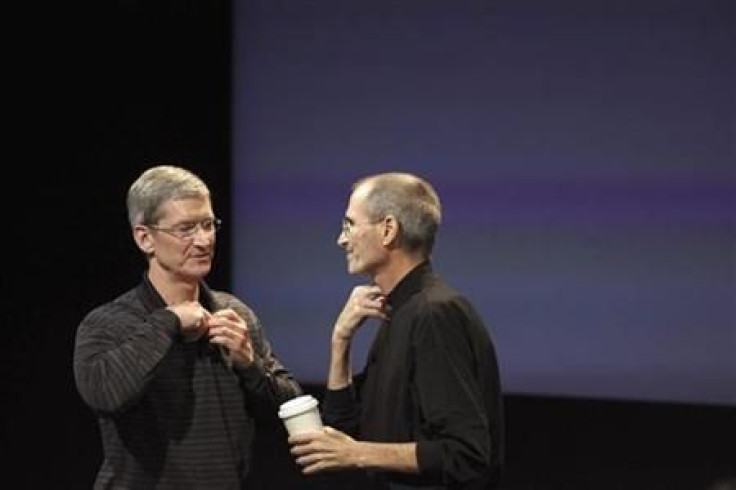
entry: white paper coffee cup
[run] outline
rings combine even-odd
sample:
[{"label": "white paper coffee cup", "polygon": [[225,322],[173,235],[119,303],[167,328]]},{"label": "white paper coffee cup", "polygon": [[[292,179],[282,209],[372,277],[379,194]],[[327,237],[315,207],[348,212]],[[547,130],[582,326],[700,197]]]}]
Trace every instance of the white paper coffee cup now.
[{"label": "white paper coffee cup", "polygon": [[292,399],[280,405],[278,414],[283,422],[288,433],[292,435],[308,432],[319,431],[323,426],[318,406],[318,402],[312,395],[303,395]]}]

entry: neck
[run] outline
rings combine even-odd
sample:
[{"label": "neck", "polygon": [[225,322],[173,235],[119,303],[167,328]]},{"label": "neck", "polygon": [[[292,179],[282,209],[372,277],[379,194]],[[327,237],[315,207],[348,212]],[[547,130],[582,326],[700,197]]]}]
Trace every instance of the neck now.
[{"label": "neck", "polygon": [[406,252],[396,251],[387,262],[386,266],[376,273],[373,277],[374,283],[380,287],[383,294],[388,295],[403,278],[412,270],[421,263],[425,261],[425,257],[406,254]]},{"label": "neck", "polygon": [[199,281],[185,280],[180,277],[174,276],[156,265],[155,261],[151,261],[148,273],[148,278],[167,305],[174,305],[189,301],[194,301],[198,300],[199,286]]}]

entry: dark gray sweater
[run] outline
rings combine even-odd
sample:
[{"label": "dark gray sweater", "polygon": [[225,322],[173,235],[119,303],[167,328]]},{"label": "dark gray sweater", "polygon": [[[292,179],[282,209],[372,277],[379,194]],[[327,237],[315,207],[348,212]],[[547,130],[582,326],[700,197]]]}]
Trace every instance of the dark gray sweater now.
[{"label": "dark gray sweater", "polygon": [[301,389],[293,377],[276,359],[254,312],[232,294],[209,290],[205,284],[201,285],[200,302],[211,312],[230,307],[245,319],[256,351],[256,363],[244,369],[227,367],[219,351],[209,344],[206,337],[194,342],[184,342],[179,335],[179,321],[177,316],[165,308],[165,303],[145,277],[138,287],[91,311],[78,327],[74,354],[74,374],[80,395],[97,416],[104,450],[104,457],[94,488],[169,489],[240,489],[249,470],[250,448],[259,417],[272,417],[280,403],[301,393]]}]

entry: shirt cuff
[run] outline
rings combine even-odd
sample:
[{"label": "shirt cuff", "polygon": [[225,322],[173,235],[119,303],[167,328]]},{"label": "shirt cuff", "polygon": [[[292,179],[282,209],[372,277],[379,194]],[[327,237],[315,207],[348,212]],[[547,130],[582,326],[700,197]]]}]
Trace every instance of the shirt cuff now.
[{"label": "shirt cuff", "polygon": [[257,356],[250,365],[246,366],[242,366],[236,365],[235,370],[242,379],[246,381],[258,381],[266,376],[266,371],[263,367],[262,362]]},{"label": "shirt cuff", "polygon": [[351,384],[344,388],[333,390],[327,389],[325,393],[323,410],[330,418],[341,419],[353,413],[355,408],[355,395],[352,383]]},{"label": "shirt cuff", "polygon": [[417,462],[420,475],[427,476],[438,476],[442,474],[443,463],[441,442],[435,441],[418,441],[416,445],[416,450]]},{"label": "shirt cuff", "polygon": [[174,338],[180,332],[180,321],[178,316],[173,312],[165,308],[154,311],[151,315],[152,323],[159,325],[170,338]]}]

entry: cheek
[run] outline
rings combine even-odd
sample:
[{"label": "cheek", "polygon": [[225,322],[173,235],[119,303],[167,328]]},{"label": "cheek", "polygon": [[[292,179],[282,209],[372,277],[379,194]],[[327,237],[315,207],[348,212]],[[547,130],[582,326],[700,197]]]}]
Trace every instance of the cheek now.
[{"label": "cheek", "polygon": [[164,248],[160,247],[157,248],[157,255],[167,257],[169,261],[183,263],[186,259],[188,255],[190,247],[185,244],[181,244],[173,245],[173,244]]},{"label": "cheek", "polygon": [[196,252],[192,244],[187,244],[179,247],[173,252],[178,254],[184,259],[185,259]]},{"label": "cheek", "polygon": [[379,254],[378,248],[372,243],[364,242],[358,251],[359,254],[362,259],[367,261],[371,261],[377,258]]},{"label": "cheek", "polygon": [[363,256],[370,255],[371,247],[369,243],[365,240],[361,240],[356,242],[353,246],[353,252],[359,254],[357,255]]}]

